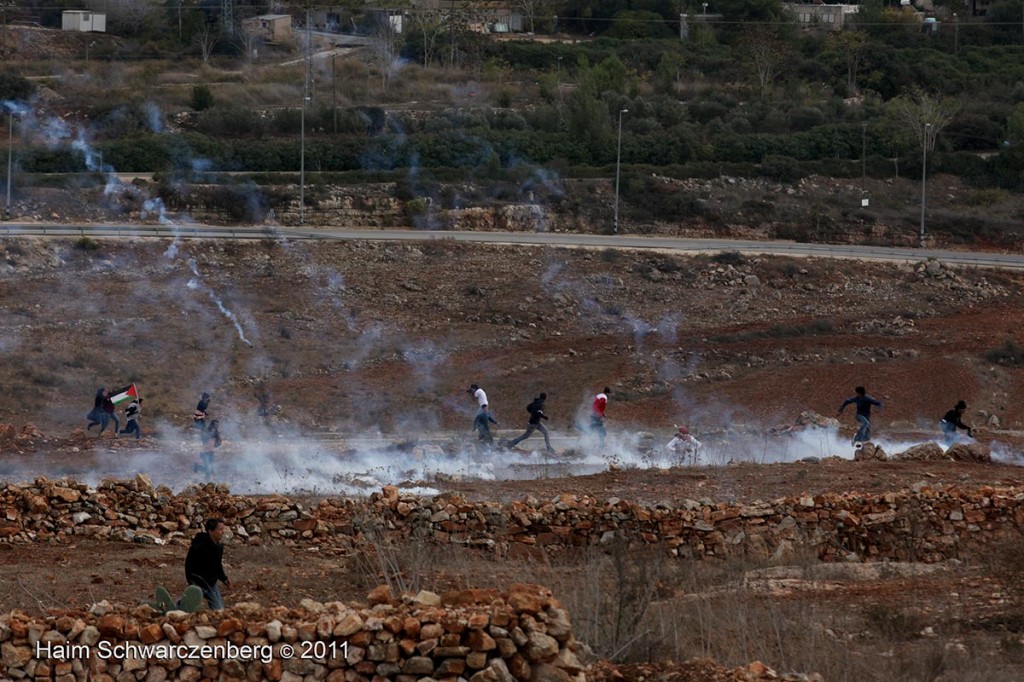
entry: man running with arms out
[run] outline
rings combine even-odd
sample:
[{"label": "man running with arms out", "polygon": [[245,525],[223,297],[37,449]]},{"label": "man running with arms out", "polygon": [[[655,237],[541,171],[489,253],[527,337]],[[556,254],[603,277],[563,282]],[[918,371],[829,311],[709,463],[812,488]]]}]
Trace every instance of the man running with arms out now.
[{"label": "man running with arms out", "polygon": [[869,441],[871,436],[871,406],[877,406],[880,412],[883,404],[876,399],[866,394],[864,386],[857,386],[855,390],[855,396],[849,398],[842,403],[837,414],[837,418],[841,416],[847,405],[853,403],[856,407],[856,421],[860,426],[852,441],[853,447],[858,448],[863,443]]},{"label": "man running with arms out", "polygon": [[606,434],[606,430],[605,423],[606,419],[605,412],[608,400],[608,394],[611,392],[609,387],[605,387],[603,391],[595,396],[592,406],[590,425],[591,431],[598,435],[601,447],[604,447]]}]

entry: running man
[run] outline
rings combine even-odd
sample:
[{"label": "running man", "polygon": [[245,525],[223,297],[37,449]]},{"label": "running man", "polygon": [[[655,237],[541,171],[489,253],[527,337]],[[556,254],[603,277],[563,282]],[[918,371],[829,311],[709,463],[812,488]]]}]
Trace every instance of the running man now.
[{"label": "running man", "polygon": [[549,433],[541,421],[549,419],[543,411],[545,405],[546,393],[541,393],[526,408],[530,415],[527,428],[524,434],[510,442],[508,447],[513,448],[519,443],[531,436],[535,431],[539,431],[543,434],[547,451],[554,452],[549,439]]},{"label": "running man", "polygon": [[943,440],[946,445],[952,445],[957,439],[957,428],[962,429],[967,431],[967,435],[973,438],[974,434],[972,426],[967,425],[962,422],[963,415],[967,408],[966,401],[960,400],[953,409],[949,410],[944,416],[940,422],[940,426],[943,436]]},{"label": "running man", "polygon": [[852,441],[853,447],[858,448],[863,443],[869,441],[871,437],[871,406],[877,406],[880,412],[883,404],[878,400],[866,394],[864,386],[857,386],[855,390],[855,396],[849,398],[842,403],[837,414],[837,418],[841,416],[847,405],[856,404],[856,418],[859,428]]},{"label": "running man", "polygon": [[606,434],[606,430],[605,423],[606,419],[605,412],[608,400],[608,394],[611,392],[609,387],[604,387],[603,392],[597,394],[593,400],[590,421],[591,431],[598,435],[601,447],[604,447]]},{"label": "running man", "polygon": [[467,392],[471,394],[478,402],[478,411],[474,418],[472,430],[479,433],[479,440],[489,445],[493,442],[493,436],[490,431],[490,423],[498,425],[498,423],[489,412],[488,399],[485,391],[475,383],[470,386]]}]

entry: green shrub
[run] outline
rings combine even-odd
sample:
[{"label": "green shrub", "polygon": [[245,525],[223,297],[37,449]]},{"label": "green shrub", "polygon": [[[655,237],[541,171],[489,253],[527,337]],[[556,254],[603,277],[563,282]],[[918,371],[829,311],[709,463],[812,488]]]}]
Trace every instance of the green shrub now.
[{"label": "green shrub", "polygon": [[215,102],[214,97],[209,87],[203,84],[193,86],[191,94],[190,105],[195,111],[204,111],[212,107]]},{"label": "green shrub", "polygon": [[1007,340],[1004,344],[985,353],[986,360],[1000,365],[1014,367],[1024,367],[1024,347],[1012,340]]}]

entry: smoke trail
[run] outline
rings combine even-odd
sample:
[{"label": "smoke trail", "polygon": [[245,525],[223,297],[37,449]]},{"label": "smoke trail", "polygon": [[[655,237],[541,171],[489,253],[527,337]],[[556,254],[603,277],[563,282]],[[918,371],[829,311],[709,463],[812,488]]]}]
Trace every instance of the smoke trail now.
[{"label": "smoke trail", "polygon": [[188,282],[186,286],[191,290],[201,289],[205,291],[211,300],[218,308],[223,315],[232,322],[236,330],[241,341],[251,347],[254,345],[246,338],[243,328],[236,315],[224,305],[221,299],[210,287],[203,284],[201,276],[198,270],[196,262],[194,258],[190,258],[188,264],[195,277]]}]

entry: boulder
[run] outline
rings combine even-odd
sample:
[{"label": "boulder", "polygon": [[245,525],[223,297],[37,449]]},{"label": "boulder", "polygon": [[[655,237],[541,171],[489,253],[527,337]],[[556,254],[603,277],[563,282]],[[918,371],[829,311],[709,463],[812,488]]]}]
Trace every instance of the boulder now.
[{"label": "boulder", "polygon": [[886,461],[888,458],[885,452],[881,447],[869,442],[864,444],[854,452],[854,461]]},{"label": "boulder", "polygon": [[942,461],[950,459],[940,445],[934,442],[930,442],[916,445],[901,453],[894,454],[891,459],[896,460]]},{"label": "boulder", "polygon": [[956,461],[965,462],[992,462],[991,451],[988,445],[980,443],[957,443],[950,447],[946,452],[946,456]]}]

